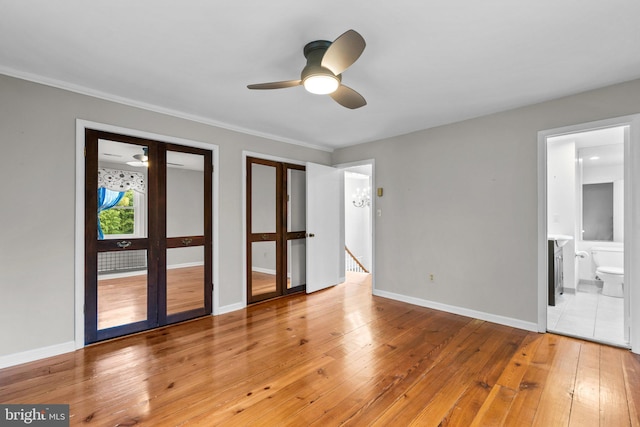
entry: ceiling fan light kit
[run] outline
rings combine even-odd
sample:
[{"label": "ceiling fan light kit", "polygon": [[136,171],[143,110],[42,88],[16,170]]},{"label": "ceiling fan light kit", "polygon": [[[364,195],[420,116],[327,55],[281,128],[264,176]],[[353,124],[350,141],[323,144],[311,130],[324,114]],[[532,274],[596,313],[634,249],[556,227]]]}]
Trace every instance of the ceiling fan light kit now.
[{"label": "ceiling fan light kit", "polygon": [[335,77],[330,75],[320,74],[315,74],[307,77],[303,80],[303,84],[306,90],[311,93],[320,95],[329,94],[335,92],[340,84],[339,80]]},{"label": "ceiling fan light kit", "polygon": [[349,30],[340,36],[333,42],[322,40],[313,41],[304,46],[303,52],[308,64],[302,70],[300,80],[296,80],[248,85],[248,89],[279,89],[303,85],[306,90],[314,94],[328,94],[337,102],[346,108],[355,109],[366,105],[366,100],[354,90],[342,84],[342,73],[360,57],[366,45],[365,41],[360,34],[353,30]]}]

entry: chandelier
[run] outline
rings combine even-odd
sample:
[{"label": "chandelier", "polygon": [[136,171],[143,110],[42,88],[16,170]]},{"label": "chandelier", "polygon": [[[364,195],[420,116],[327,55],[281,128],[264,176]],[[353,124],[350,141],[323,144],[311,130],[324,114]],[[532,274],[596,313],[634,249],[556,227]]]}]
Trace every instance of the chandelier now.
[{"label": "chandelier", "polygon": [[367,207],[371,205],[370,190],[371,188],[367,187],[363,189],[357,188],[355,193],[352,196],[352,202],[355,207],[362,208]]}]

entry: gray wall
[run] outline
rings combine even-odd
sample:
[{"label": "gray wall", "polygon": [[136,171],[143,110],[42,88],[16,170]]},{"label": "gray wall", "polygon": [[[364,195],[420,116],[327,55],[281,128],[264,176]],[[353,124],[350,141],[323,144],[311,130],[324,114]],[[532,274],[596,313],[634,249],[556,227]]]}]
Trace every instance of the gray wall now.
[{"label": "gray wall", "polygon": [[[384,187],[384,196],[376,199],[376,209],[381,209],[383,215],[376,218],[376,288],[383,291],[530,322],[537,323],[537,131],[632,114],[640,112],[640,80],[630,82],[538,104],[375,142],[341,149],[333,153],[333,163],[338,164],[375,157],[376,187]],[[428,274],[434,274],[434,282],[429,281]]]},{"label": "gray wall", "polygon": [[220,245],[219,306],[242,303],[242,279],[244,268],[242,264],[242,151],[247,150],[298,160],[330,164],[330,153],[261,138],[144,110],[0,75],[0,191],[3,195],[0,208],[1,239],[0,252],[0,356],[67,343],[74,340],[74,283],[75,127],[77,118],[138,130],[215,144],[220,147],[219,180]]}]

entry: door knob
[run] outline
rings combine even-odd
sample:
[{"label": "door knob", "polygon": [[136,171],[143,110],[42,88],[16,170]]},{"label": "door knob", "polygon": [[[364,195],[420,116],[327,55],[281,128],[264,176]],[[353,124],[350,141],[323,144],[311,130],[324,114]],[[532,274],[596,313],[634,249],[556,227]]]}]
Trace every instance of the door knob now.
[{"label": "door knob", "polygon": [[309,238],[314,237],[315,237],[315,234],[311,233],[309,233],[308,232],[307,237],[311,237]]}]

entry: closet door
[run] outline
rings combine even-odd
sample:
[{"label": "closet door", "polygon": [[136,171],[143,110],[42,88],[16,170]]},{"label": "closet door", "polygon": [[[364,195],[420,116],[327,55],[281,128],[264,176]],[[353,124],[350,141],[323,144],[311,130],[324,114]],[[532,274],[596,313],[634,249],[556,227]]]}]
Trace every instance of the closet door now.
[{"label": "closet door", "polygon": [[261,159],[247,158],[247,297],[249,304],[282,295],[282,275],[283,257],[282,242],[283,224],[282,167],[280,163]]},{"label": "closet door", "polygon": [[305,166],[296,165],[249,157],[247,161],[247,293],[248,304],[304,290],[306,281],[306,234],[305,230],[306,216],[306,199]]},{"label": "closet door", "polygon": [[212,309],[212,151],[98,131],[87,130],[85,136],[86,147],[85,178],[85,343],[91,343],[209,314]]},{"label": "closet door", "polygon": [[211,222],[205,219],[211,218],[212,206],[211,190],[212,160],[210,151],[167,144],[160,148],[166,155],[165,181],[166,219],[165,226],[159,226],[161,232],[166,229],[166,235],[161,237],[165,242],[164,261],[166,265],[159,289],[166,289],[166,293],[160,295],[161,323],[172,323],[211,313],[212,301],[212,273],[211,262],[204,262],[212,259],[212,241]]},{"label": "closet door", "polygon": [[85,341],[89,343],[141,331],[157,326],[157,278],[159,265],[153,261],[158,257],[158,249],[148,234],[157,227],[157,217],[148,214],[150,208],[158,198],[158,181],[152,177],[155,166],[148,162],[148,158],[156,155],[156,148],[141,140],[87,129],[85,136],[86,146],[85,207]]},{"label": "closet door", "polygon": [[286,253],[285,257],[286,261],[286,285],[284,291],[285,294],[305,290],[306,282],[306,178],[305,166],[284,164],[284,168],[286,192],[286,244],[285,249]]}]

